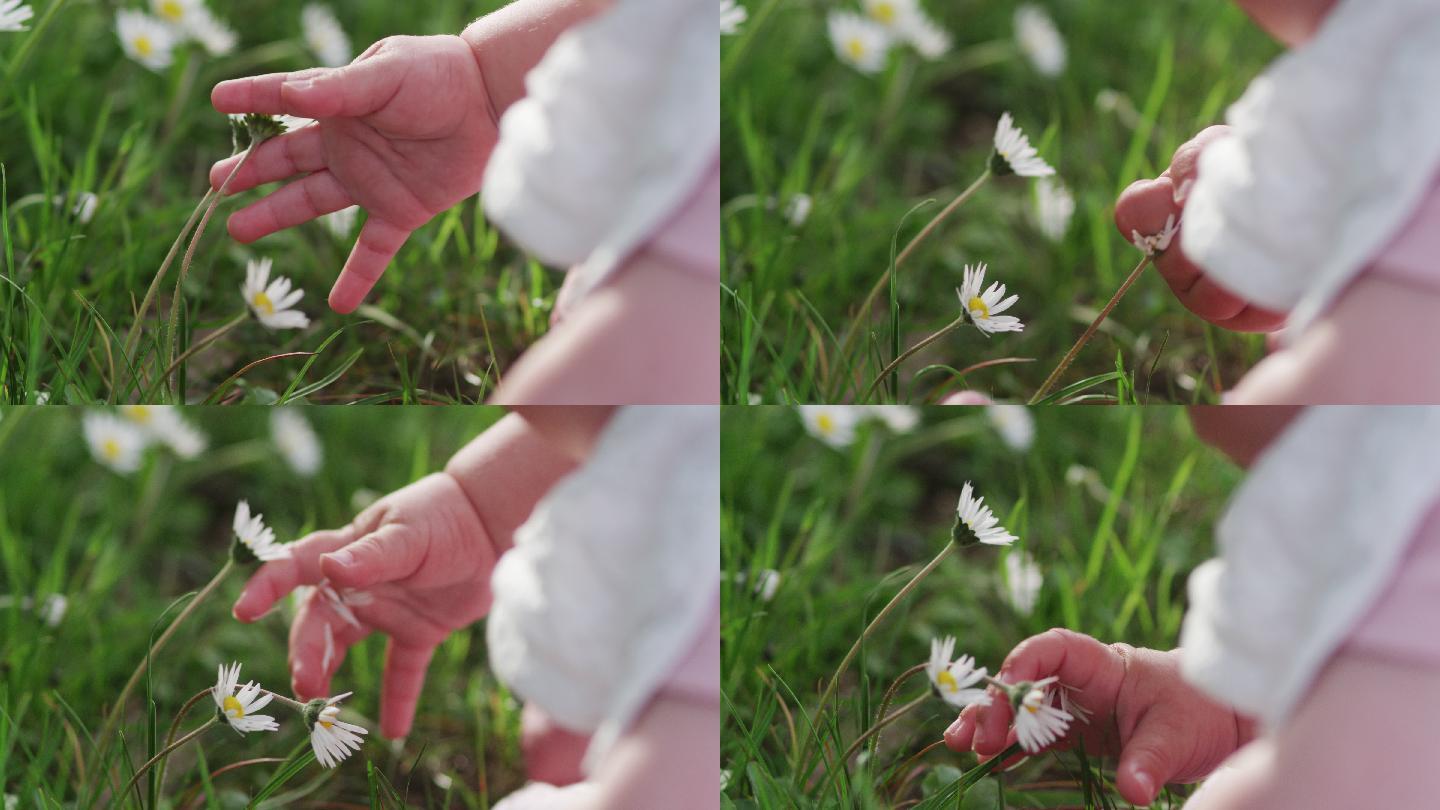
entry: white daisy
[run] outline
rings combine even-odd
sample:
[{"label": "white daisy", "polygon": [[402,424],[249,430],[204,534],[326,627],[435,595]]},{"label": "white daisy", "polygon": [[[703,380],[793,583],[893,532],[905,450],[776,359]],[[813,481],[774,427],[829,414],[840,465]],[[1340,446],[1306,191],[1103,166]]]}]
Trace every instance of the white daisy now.
[{"label": "white daisy", "polygon": [[1021,51],[1042,75],[1053,78],[1063,72],[1066,62],[1066,46],[1051,17],[1040,7],[1027,3],[1018,7],[1014,15],[1015,35]]},{"label": "white daisy", "polygon": [[83,431],[92,456],[99,462],[117,473],[128,474],[139,469],[148,440],[146,435],[132,424],[110,413],[93,411],[84,414]]},{"label": "white daisy", "polygon": [[318,762],[325,768],[333,768],[355,751],[359,750],[363,741],[361,737],[369,732],[364,727],[338,720],[339,708],[338,703],[353,693],[347,692],[323,701],[312,701],[312,705],[316,710],[312,721],[310,706],[306,712],[306,720],[311,724],[310,741]]},{"label": "white daisy", "polygon": [[740,25],[746,21],[748,14],[747,9],[739,4],[734,0],[720,0],[720,34],[725,35],[733,35],[737,33]]},{"label": "white daisy", "polygon": [[1047,178],[1039,178],[1035,185],[1034,194],[1034,218],[1038,228],[1046,237],[1053,241],[1060,241],[1066,234],[1075,210],[1075,200],[1073,195],[1064,184]]},{"label": "white daisy", "polygon": [[974,668],[975,660],[970,655],[951,662],[955,642],[954,637],[932,639],[931,652],[926,671],[932,684],[946,702],[961,708],[970,704],[989,705],[992,700],[983,686],[974,686],[985,679],[987,672],[985,668]]},{"label": "white daisy", "polygon": [[303,291],[298,289],[292,290],[292,282],[287,278],[278,276],[272,281],[268,281],[272,263],[270,258],[247,262],[246,280],[241,289],[245,301],[263,325],[273,330],[292,328],[303,328],[309,325],[308,317],[302,312],[291,309],[303,296]]},{"label": "white daisy", "polygon": [[803,193],[796,193],[789,198],[784,210],[784,215],[787,221],[794,227],[800,227],[808,218],[813,206],[812,198],[808,195]]},{"label": "white daisy", "polygon": [[202,0],[150,0],[150,6],[156,17],[177,28],[184,29],[189,21],[204,8]]},{"label": "white daisy", "polygon": [[864,407],[824,405],[803,405],[798,407],[805,428],[809,433],[832,447],[846,447],[854,440],[857,425],[865,413]]},{"label": "white daisy", "polygon": [[233,52],[238,42],[238,34],[202,5],[197,7],[184,24],[185,29],[210,55],[219,56]]},{"label": "white daisy", "polygon": [[173,48],[176,44],[175,30],[161,20],[138,11],[123,9],[116,14],[116,30],[126,56],[157,73],[171,65]]},{"label": "white daisy", "polygon": [[134,405],[121,407],[120,411],[128,420],[140,428],[152,441],[164,444],[180,457],[186,459],[194,458],[206,449],[208,443],[205,436],[182,418],[178,409],[172,406],[153,406]]},{"label": "white daisy", "polygon": [[898,433],[907,433],[911,431],[919,424],[921,417],[920,411],[916,407],[899,405],[877,405],[868,407],[868,414],[877,418],[886,424],[889,429]]},{"label": "white daisy", "polygon": [[24,24],[33,17],[33,10],[31,6],[22,4],[22,0],[0,0],[0,32],[16,32],[29,30]]},{"label": "white daisy", "polygon": [[878,73],[884,66],[890,42],[890,38],[885,28],[877,22],[848,11],[831,11],[827,19],[827,25],[832,45],[840,60],[863,73],[870,74]]},{"label": "white daisy", "polygon": [[1015,708],[1015,728],[1020,745],[1028,753],[1033,754],[1059,740],[1064,734],[1073,718],[1071,714],[1052,705],[1049,699],[1048,686],[1057,680],[1055,676],[1031,683],[1023,698]]},{"label": "white daisy", "polygon": [[350,41],[333,12],[328,6],[318,3],[310,3],[303,8],[301,17],[303,37],[322,65],[329,67],[339,67],[349,64],[353,56]]},{"label": "white daisy", "polygon": [[991,160],[992,170],[998,175],[1015,174],[1022,177],[1040,177],[1054,175],[1054,169],[1043,160],[1029,143],[1028,139],[1014,123],[1010,112],[1004,112],[999,120],[993,141],[995,153]]},{"label": "white daisy", "polygon": [[1021,452],[1028,450],[1033,443],[1035,432],[1033,417],[1029,409],[1025,406],[1017,404],[992,404],[986,407],[987,417],[1002,439],[1011,449]]},{"label": "white daisy", "polygon": [[272,439],[287,464],[299,475],[310,477],[317,473],[323,460],[323,449],[309,422],[295,408],[276,408],[271,417]]},{"label": "white daisy", "polygon": [[957,293],[968,317],[978,330],[987,335],[998,332],[1023,331],[1024,325],[1018,318],[999,314],[1012,306],[1018,299],[1018,294],[1005,298],[1006,287],[996,281],[982,292],[986,267],[983,262],[975,266],[965,265],[962,287],[957,288]]},{"label": "white daisy", "polygon": [[963,485],[957,508],[957,519],[973,536],[975,540],[981,543],[993,545],[1010,545],[1018,539],[1001,526],[990,508],[985,506],[982,498],[974,497],[972,483],[968,481]]},{"label": "white daisy", "polygon": [[916,0],[862,0],[863,9],[868,17],[885,28],[895,39],[899,39],[902,31],[918,15],[922,13]]},{"label": "white daisy", "polygon": [[83,224],[90,223],[98,206],[98,197],[94,193],[86,191],[78,194],[71,212]]},{"label": "white daisy", "polygon": [[1013,550],[1004,558],[1006,595],[1011,606],[1020,614],[1030,615],[1034,609],[1043,581],[1042,572],[1031,556],[1023,551]]},{"label": "white daisy", "polygon": [[274,530],[264,524],[263,515],[258,513],[252,515],[247,501],[241,500],[237,505],[232,525],[235,538],[259,560],[264,561],[287,559],[291,557],[291,550],[288,544],[276,542]]},{"label": "white daisy", "polygon": [[254,682],[248,682],[236,692],[241,664],[236,662],[227,668],[224,664],[219,665],[216,685],[212,688],[211,693],[218,710],[230,727],[242,735],[249,732],[278,730],[278,724],[273,717],[254,713],[271,702],[274,697]]},{"label": "white daisy", "polygon": [[900,34],[921,56],[929,60],[938,59],[950,50],[952,43],[951,34],[922,12],[915,15],[906,25]]},{"label": "white daisy", "polygon": [[1148,256],[1153,256],[1168,249],[1179,227],[1173,214],[1167,217],[1166,225],[1159,233],[1148,235],[1143,235],[1132,229],[1131,241],[1134,246]]}]

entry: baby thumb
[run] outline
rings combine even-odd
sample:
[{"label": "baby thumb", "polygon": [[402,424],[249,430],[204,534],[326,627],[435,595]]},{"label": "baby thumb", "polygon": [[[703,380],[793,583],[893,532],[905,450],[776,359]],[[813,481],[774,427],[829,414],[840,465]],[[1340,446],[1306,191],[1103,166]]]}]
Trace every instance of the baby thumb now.
[{"label": "baby thumb", "polygon": [[415,573],[425,558],[426,542],[404,527],[392,524],[384,526],[343,549],[323,555],[320,559],[321,572],[334,585],[347,588],[365,588],[376,584],[401,580]]},{"label": "baby thumb", "polygon": [[1161,789],[1178,771],[1176,745],[1179,740],[1185,739],[1186,730],[1162,720],[1147,718],[1142,721],[1121,752],[1116,783],[1122,796],[1132,804],[1147,805],[1153,802]]},{"label": "baby thumb", "polygon": [[377,112],[394,94],[403,71],[392,70],[383,58],[371,58],[342,68],[320,71],[290,78],[281,85],[281,103],[287,114],[310,118],[359,117]]}]

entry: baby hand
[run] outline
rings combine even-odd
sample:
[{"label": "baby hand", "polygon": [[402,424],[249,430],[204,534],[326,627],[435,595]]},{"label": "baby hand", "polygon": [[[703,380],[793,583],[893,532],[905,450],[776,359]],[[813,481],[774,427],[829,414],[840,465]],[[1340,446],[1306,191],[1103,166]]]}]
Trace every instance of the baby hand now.
[{"label": "baby hand", "polygon": [[[1229,126],[1211,126],[1177,149],[1167,170],[1154,180],[1139,180],[1131,184],[1116,201],[1115,219],[1117,227],[1128,240],[1134,231],[1144,235],[1160,233],[1170,215],[1180,219],[1190,187],[1196,177],[1199,155],[1208,144],[1229,134]],[[1155,266],[1182,304],[1197,315],[1219,326],[1237,331],[1268,332],[1281,328],[1285,314],[1253,306],[1217,284],[1181,252],[1178,235],[1169,248],[1155,258]]]},{"label": "baby hand", "polygon": [[[304,176],[230,216],[230,235],[243,244],[358,203],[368,214],[356,245],[330,294],[329,303],[336,312],[351,313],[364,299],[410,234],[447,208],[478,192],[486,163],[498,136],[496,120],[474,50],[459,36],[399,37],[380,40],[348,67],[270,74],[222,82],[211,92],[214,108],[223,113],[287,114],[319,121],[262,144],[226,187],[229,194],[298,175]],[[211,185],[218,189],[241,158],[236,156],[216,163],[210,171]]]},{"label": "baby hand", "polygon": [[[1076,718],[1057,748],[1068,748],[1081,742],[1088,755],[1119,755],[1116,784],[1125,800],[1141,806],[1153,802],[1163,784],[1190,782],[1202,778],[1252,736],[1251,723],[1209,699],[1180,679],[1178,651],[1160,652],[1121,644],[1105,645],[1088,636],[1059,628],[1026,639],[1009,654],[997,678],[1010,683],[1058,676],[1059,682],[1072,688],[1069,696],[1092,715],[1087,723]],[[969,705],[944,734],[946,745],[954,751],[972,750],[984,757],[995,756],[1015,741],[1008,701],[992,686],[992,706]]]},{"label": "baby hand", "polygon": [[290,659],[293,691],[303,699],[329,695],[331,679],[349,648],[376,630],[389,636],[381,701],[381,733],[393,739],[408,734],[432,652],[449,634],[481,618],[491,605],[489,578],[497,557],[494,545],[470,501],[453,476],[437,472],[379,500],[342,529],[315,532],[292,545],[292,558],[266,563],[251,577],[232,611],[239,620],[252,623],[299,585],[319,585],[298,612],[290,632]]}]

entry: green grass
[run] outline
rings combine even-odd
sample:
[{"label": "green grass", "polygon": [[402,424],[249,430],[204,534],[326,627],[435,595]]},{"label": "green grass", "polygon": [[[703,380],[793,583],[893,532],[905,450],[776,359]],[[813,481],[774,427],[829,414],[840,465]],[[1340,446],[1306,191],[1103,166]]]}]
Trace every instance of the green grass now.
[{"label": "green grass", "polygon": [[[555,278],[500,240],[472,197],[414,234],[362,310],[346,317],[330,312],[324,300],[353,242],[314,222],[242,247],[225,233],[225,216],[274,187],[251,191],[221,204],[205,233],[182,291],[179,352],[244,309],[238,292],[247,258],[269,257],[307,293],[301,307],[313,320],[305,331],[270,332],[251,320],[184,365],[180,396],[154,385],[153,358],[161,349],[178,267],[172,268],[142,329],[141,346],[150,356],[130,369],[119,352],[139,302],[177,234],[206,189],[208,166],[232,151],[228,123],[209,105],[209,89],[221,79],[313,65],[299,34],[302,0],[209,0],[210,8],[240,32],[241,44],[231,56],[209,57],[192,44],[177,53],[174,66],[159,75],[125,58],[114,32],[114,10],[145,4],[87,0],[33,0],[36,16],[29,33],[0,33],[0,318],[0,402],[27,403],[44,393],[54,403],[221,400],[271,402],[292,386],[313,401],[472,402],[483,400],[508,364],[547,329]],[[380,0],[332,3],[357,53],[379,38],[396,34],[455,33],[499,1],[429,0],[420,7]],[[86,224],[49,200],[86,191],[100,196],[94,219]]]},{"label": "green grass", "polygon": [[[1184,584],[1190,570],[1210,554],[1213,523],[1239,471],[1195,438],[1180,408],[1033,409],[1038,436],[1028,453],[1005,446],[980,409],[929,408],[916,431],[899,436],[870,423],[851,446],[835,450],[806,435],[791,408],[726,408],[722,423],[722,765],[730,774],[724,807],[891,808],[928,797],[935,801],[977,762],[942,749],[924,753],[956,715],[934,696],[884,731],[875,756],[840,767],[834,761],[878,715],[883,694],[899,673],[927,659],[931,637],[956,635],[958,649],[994,671],[1015,644],[1050,627],[1067,627],[1103,639],[1162,649],[1174,647],[1184,606]],[[874,632],[835,693],[836,712],[814,715],[821,690],[870,619],[948,540],[957,495],[968,479],[1043,570],[1044,584],[1032,614],[1015,611],[1004,594],[1005,549],[974,547],[949,556]],[[1107,782],[1114,762],[1080,762],[1075,754],[1040,756],[1003,778],[1005,808],[1124,806]],[[1001,784],[990,776],[959,805],[970,810],[1000,807]],[[780,584],[768,603],[749,586],[765,568],[780,571]],[[923,675],[900,688],[892,708],[927,693]],[[801,752],[814,740],[825,750],[825,764],[804,765]],[[1067,471],[1076,466],[1090,471],[1067,483]]]},{"label": "green grass", "polygon": [[[899,392],[888,388],[877,398],[920,403],[969,387],[1008,400],[1027,401],[1141,256],[1112,226],[1113,200],[1130,181],[1159,174],[1178,145],[1213,122],[1279,49],[1228,1],[1206,0],[1145,5],[1043,2],[1068,44],[1068,67],[1057,80],[1038,75],[1013,44],[1013,2],[928,3],[929,10],[956,39],[950,55],[928,64],[907,49],[895,52],[883,74],[867,77],[840,63],[831,51],[824,20],[830,8],[858,8],[858,2],[748,0],[750,19],[722,44],[723,402],[744,403],[754,394],[767,403],[855,401],[891,357],[958,316],[955,294],[963,264],[981,261],[1021,299],[1012,311],[1028,325],[1023,333],[984,338],[968,326],[902,366]],[[1087,393],[1126,402],[1212,402],[1262,355],[1262,339],[1211,329],[1177,303],[1158,275],[1149,271],[1126,297],[1061,383],[1097,378]],[[902,244],[983,170],[997,118],[1008,109],[1076,196],[1076,215],[1064,240],[1050,243],[1033,225],[1031,182],[1013,177],[990,181],[899,271],[897,330],[883,300],[848,352],[840,344],[864,296],[888,266],[894,238]],[[792,226],[768,200],[785,201],[798,192],[813,196],[813,212],[801,226]],[[958,374],[975,362],[1014,356],[1034,360]],[[1117,92],[1123,114],[1102,108],[1096,97],[1106,90]]]},{"label": "green grass", "polygon": [[[323,443],[327,464],[316,479],[296,478],[269,442],[269,409],[186,408],[186,418],[209,435],[211,448],[192,462],[152,450],[142,471],[124,478],[92,462],[80,432],[81,408],[8,408],[0,421],[0,593],[10,597],[0,609],[0,792],[20,797],[19,808],[77,807],[77,784],[85,767],[93,768],[102,716],[145,653],[152,626],[170,603],[207,582],[225,562],[235,501],[246,497],[286,541],[314,528],[339,526],[353,518],[356,501],[392,490],[439,468],[454,451],[500,416],[498,409],[306,409]],[[379,738],[377,717],[385,639],[372,636],[351,651],[334,682],[336,692],[355,690],[347,704],[372,731],[360,754],[333,771],[306,766],[266,806],[314,805],[396,807],[389,786],[411,806],[484,808],[521,784],[518,701],[486,670],[483,627],[453,634],[438,650],[426,682],[415,727],[403,745]],[[161,736],[186,699],[213,684],[217,663],[239,660],[245,677],[288,693],[287,639],[291,600],[254,625],[242,625],[228,614],[244,578],[233,574],[184,626],[152,666],[155,719]],[[244,737],[214,729],[172,757],[160,807],[180,807],[186,795],[208,808],[235,808],[258,796],[280,767],[275,761],[220,771],[250,758],[285,758],[303,739],[297,718],[276,703],[281,732]],[[124,727],[131,764],[140,765],[148,748],[144,682],[131,699]],[[70,610],[51,628],[18,600],[66,595]],[[206,717],[207,697],[183,724],[188,730]]]}]

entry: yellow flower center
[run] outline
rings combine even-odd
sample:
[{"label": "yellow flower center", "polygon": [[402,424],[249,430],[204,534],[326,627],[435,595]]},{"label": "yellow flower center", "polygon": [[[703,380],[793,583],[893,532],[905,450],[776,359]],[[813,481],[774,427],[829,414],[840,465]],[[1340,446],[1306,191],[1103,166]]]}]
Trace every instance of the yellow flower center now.
[{"label": "yellow flower center", "polygon": [[267,294],[263,290],[256,293],[252,299],[252,306],[266,315],[272,316],[276,314],[276,308],[274,304]]},{"label": "yellow flower center", "polygon": [[986,318],[990,317],[990,312],[988,307],[985,303],[979,296],[974,296],[968,303],[968,307],[973,317]]},{"label": "yellow flower center", "polygon": [[893,4],[884,2],[874,4],[871,9],[871,14],[875,19],[883,24],[888,25],[894,21],[896,14],[896,10]]},{"label": "yellow flower center", "polygon": [[1038,712],[1038,705],[1032,705],[1027,703],[1023,706],[1029,713],[1034,714]]},{"label": "yellow flower center", "polygon": [[940,673],[936,678],[937,683],[943,687],[948,691],[955,691],[959,688],[958,683],[950,671],[947,670]]},{"label": "yellow flower center", "polygon": [[324,728],[328,729],[333,727],[333,723],[322,718],[318,721]]},{"label": "yellow flower center", "polygon": [[828,435],[832,433],[836,427],[834,419],[829,413],[821,413],[817,418],[816,423],[818,428],[822,434]]},{"label": "yellow flower center", "polygon": [[244,710],[242,705],[235,696],[226,696],[222,703],[225,713],[233,718],[238,719],[244,717]]},{"label": "yellow flower center", "polygon": [[142,35],[135,38],[134,45],[137,53],[142,57],[150,57],[154,51],[154,47],[149,37]]},{"label": "yellow flower center", "polygon": [[135,422],[143,424],[148,424],[152,419],[151,413],[147,407],[130,405],[121,407],[123,412],[129,419]]},{"label": "yellow flower center", "polygon": [[113,462],[119,458],[121,451],[120,443],[115,438],[106,438],[102,443],[102,453],[105,458]]},{"label": "yellow flower center", "polygon": [[864,56],[866,51],[864,43],[859,38],[852,38],[847,41],[845,48],[847,52],[852,59],[858,60]]},{"label": "yellow flower center", "polygon": [[176,0],[166,0],[160,4],[161,14],[173,21],[177,21],[181,19],[184,14],[183,6]]}]

